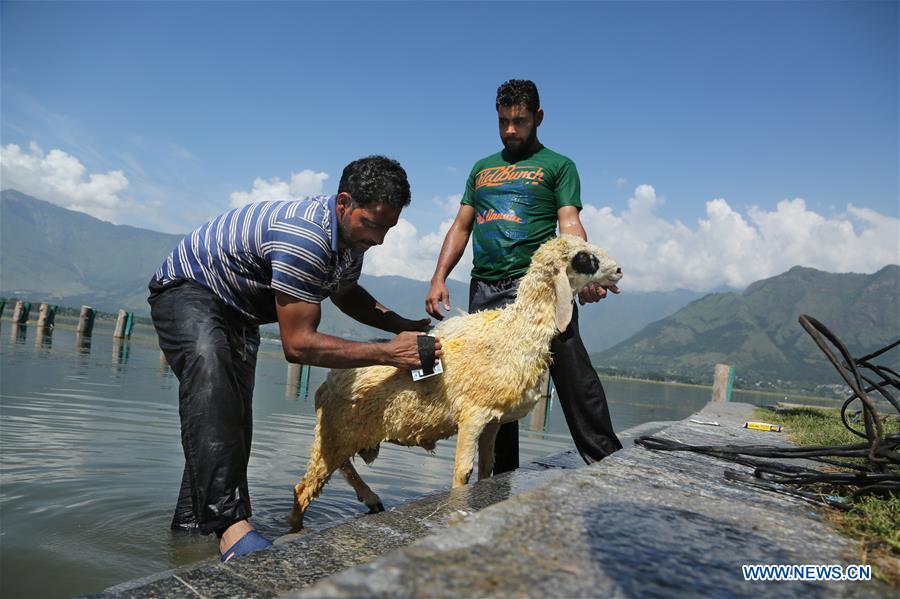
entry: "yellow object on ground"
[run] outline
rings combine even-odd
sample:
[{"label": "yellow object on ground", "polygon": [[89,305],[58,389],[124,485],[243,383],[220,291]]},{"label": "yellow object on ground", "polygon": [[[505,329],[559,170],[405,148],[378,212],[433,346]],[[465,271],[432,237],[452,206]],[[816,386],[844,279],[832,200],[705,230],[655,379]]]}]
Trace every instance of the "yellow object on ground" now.
[{"label": "yellow object on ground", "polygon": [[745,422],[742,428],[774,432],[782,432],[782,425],[760,422],[747,421],[749,422]]}]

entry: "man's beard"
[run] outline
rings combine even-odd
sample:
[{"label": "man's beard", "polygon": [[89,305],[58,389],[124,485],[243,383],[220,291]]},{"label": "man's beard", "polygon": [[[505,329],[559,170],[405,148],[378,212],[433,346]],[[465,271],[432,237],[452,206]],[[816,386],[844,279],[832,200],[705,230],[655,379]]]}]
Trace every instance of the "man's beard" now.
[{"label": "man's beard", "polygon": [[505,139],[503,140],[504,148],[509,155],[514,158],[521,158],[527,155],[535,144],[537,138],[536,135],[536,128],[533,128],[529,136],[520,144],[516,144],[514,147],[510,147]]}]

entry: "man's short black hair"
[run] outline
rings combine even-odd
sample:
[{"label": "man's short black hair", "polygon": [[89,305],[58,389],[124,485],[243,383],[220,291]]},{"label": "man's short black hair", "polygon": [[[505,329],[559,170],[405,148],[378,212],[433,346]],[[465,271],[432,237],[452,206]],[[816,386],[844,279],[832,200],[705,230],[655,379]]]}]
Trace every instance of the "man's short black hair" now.
[{"label": "man's short black hair", "polygon": [[339,185],[338,193],[345,192],[350,194],[355,205],[360,206],[366,206],[376,202],[383,202],[400,209],[410,204],[411,199],[410,188],[405,170],[397,161],[380,155],[373,155],[353,161],[344,168]]},{"label": "man's short black hair", "polygon": [[536,85],[530,80],[523,80],[511,79],[500,85],[497,91],[496,102],[497,111],[501,105],[507,107],[523,104],[529,112],[534,113],[540,108],[540,101],[538,91]]}]

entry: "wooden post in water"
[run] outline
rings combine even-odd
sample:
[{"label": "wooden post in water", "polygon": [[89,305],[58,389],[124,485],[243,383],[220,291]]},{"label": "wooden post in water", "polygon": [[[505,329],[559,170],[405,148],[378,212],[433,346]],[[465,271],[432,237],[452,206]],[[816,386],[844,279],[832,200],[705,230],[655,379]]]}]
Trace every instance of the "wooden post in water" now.
[{"label": "wooden post in water", "polygon": [[539,384],[539,389],[544,389],[547,391],[541,394],[540,398],[532,410],[530,425],[532,430],[537,430],[546,432],[548,421],[550,403],[553,386],[552,381],[549,376],[549,371],[545,371]]},{"label": "wooden post in water", "polygon": [[134,313],[130,312],[127,315],[125,326],[124,334],[129,340],[134,326]]},{"label": "wooden post in water", "polygon": [[120,309],[118,315],[113,336],[116,339],[128,339],[130,336],[133,324],[133,314],[122,309]]},{"label": "wooden post in water", "polygon": [[21,300],[17,300],[14,306],[12,316],[12,321],[14,324],[18,324],[21,317],[21,314],[24,302]]},{"label": "wooden post in water", "polygon": [[287,378],[285,392],[285,398],[292,399],[301,398],[305,400],[308,396],[310,366],[301,364],[289,363],[288,365]]},{"label": "wooden post in water", "polygon": [[730,401],[734,376],[734,367],[726,364],[716,364],[715,369],[714,380],[712,394],[712,400],[716,402],[725,401]]},{"label": "wooden post in water", "polygon": [[301,369],[299,385],[299,392],[301,399],[305,400],[308,398],[309,384],[309,380],[311,367],[308,365],[301,365]]},{"label": "wooden post in water", "polygon": [[55,322],[55,314],[59,306],[42,303],[39,308],[39,312],[37,324],[38,328],[48,329],[53,327]]},{"label": "wooden post in water", "polygon": [[80,335],[86,337],[91,336],[95,317],[95,310],[89,306],[82,306],[81,309],[78,327],[76,332]]},{"label": "wooden post in water", "polygon": [[31,304],[22,300],[17,300],[14,310],[12,321],[17,324],[23,324],[27,323],[30,311]]},{"label": "wooden post in water", "polygon": [[301,365],[293,363],[288,363],[286,387],[285,390],[285,398],[293,400],[297,398],[299,394],[299,385],[301,369]]}]

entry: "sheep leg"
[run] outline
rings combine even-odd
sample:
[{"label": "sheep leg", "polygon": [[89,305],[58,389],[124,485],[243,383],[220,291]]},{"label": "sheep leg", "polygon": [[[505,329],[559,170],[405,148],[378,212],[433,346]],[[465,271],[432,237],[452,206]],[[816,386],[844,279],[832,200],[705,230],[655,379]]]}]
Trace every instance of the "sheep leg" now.
[{"label": "sheep leg", "polygon": [[348,460],[340,466],[340,472],[348,483],[352,486],[356,493],[358,500],[364,503],[369,509],[369,513],[376,513],[386,511],[378,495],[372,491],[359,475],[350,461]]},{"label": "sheep leg", "polygon": [[480,436],[485,427],[486,422],[481,421],[479,422],[459,422],[454,469],[454,477],[452,487],[455,488],[468,484],[474,464],[475,452],[478,442]]},{"label": "sheep leg", "polygon": [[479,438],[478,447],[479,454],[478,469],[478,480],[482,480],[491,476],[494,463],[494,450],[495,442],[500,423],[498,422],[491,422],[486,425]]},{"label": "sheep leg", "polygon": [[294,488],[295,504],[289,519],[292,530],[296,531],[302,528],[303,517],[306,510],[314,498],[318,496],[324,486],[329,480],[334,468],[326,463],[321,451],[321,439],[317,431],[310,454],[310,459],[305,473],[301,480]]}]

